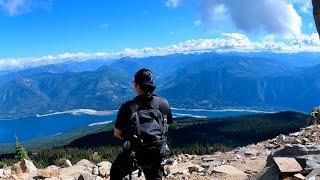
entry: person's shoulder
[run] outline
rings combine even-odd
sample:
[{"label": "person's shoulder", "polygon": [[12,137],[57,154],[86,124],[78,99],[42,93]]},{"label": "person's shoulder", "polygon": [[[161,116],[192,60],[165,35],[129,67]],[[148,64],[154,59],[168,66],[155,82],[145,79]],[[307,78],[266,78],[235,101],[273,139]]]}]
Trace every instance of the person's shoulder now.
[{"label": "person's shoulder", "polygon": [[130,106],[136,104],[136,103],[134,99],[130,99],[132,100],[129,100],[123,103],[124,106]]},{"label": "person's shoulder", "polygon": [[135,102],[132,98],[132,100],[129,100],[125,102],[121,105],[121,108],[126,109],[130,109],[131,106],[135,104]]},{"label": "person's shoulder", "polygon": [[169,104],[167,99],[164,98],[159,96],[155,96],[160,104],[160,105],[167,106],[169,109]]}]

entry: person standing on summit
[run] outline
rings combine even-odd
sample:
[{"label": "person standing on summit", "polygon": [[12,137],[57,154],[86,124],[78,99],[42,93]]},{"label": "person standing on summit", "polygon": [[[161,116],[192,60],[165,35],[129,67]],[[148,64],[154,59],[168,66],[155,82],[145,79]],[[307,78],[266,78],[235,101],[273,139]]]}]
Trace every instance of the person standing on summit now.
[{"label": "person standing on summit", "polygon": [[139,169],[139,176],[142,170],[147,180],[161,180],[164,174],[164,170],[162,162],[168,150],[167,141],[167,137],[168,127],[173,121],[171,110],[167,100],[154,94],[155,88],[153,73],[147,69],[141,69],[135,74],[133,83],[134,89],[137,95],[134,99],[126,102],[120,107],[115,123],[114,130],[114,136],[125,140],[123,152],[118,155],[111,168],[110,173],[110,180],[119,180],[128,175],[131,179],[131,173],[137,169]]}]

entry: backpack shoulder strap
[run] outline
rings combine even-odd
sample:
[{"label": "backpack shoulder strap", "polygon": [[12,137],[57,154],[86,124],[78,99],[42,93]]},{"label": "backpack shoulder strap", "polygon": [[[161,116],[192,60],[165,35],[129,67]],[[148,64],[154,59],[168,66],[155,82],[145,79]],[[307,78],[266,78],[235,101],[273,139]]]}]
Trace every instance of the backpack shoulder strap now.
[{"label": "backpack shoulder strap", "polygon": [[160,106],[159,97],[155,95],[153,95],[152,106],[152,108],[160,111],[161,113],[160,109]]},{"label": "backpack shoulder strap", "polygon": [[155,95],[152,97],[155,98],[153,104],[153,109],[155,109],[159,111],[161,115],[161,118],[159,122],[158,122],[160,126],[161,130],[162,137],[165,138],[167,136],[168,128],[167,119],[167,115],[162,112],[161,107],[161,101],[159,97]]},{"label": "backpack shoulder strap", "polygon": [[134,102],[130,105],[129,106],[129,107],[131,111],[131,117],[138,111],[139,107],[139,105],[135,102]]},{"label": "backpack shoulder strap", "polygon": [[139,108],[139,105],[135,102],[129,106],[131,110],[131,114],[132,112],[130,120],[132,124],[133,123],[135,125],[137,136],[140,137],[141,133],[140,124],[138,112]]}]

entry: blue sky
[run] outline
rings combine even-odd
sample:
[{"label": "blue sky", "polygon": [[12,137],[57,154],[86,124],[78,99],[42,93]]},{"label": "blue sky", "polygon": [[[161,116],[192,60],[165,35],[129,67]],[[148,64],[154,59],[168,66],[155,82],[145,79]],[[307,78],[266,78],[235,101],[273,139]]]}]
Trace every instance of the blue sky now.
[{"label": "blue sky", "polygon": [[[245,42],[247,37],[250,41],[258,42],[270,39],[279,46],[279,42],[305,41],[315,43],[314,36],[309,36],[316,31],[313,22],[310,3],[306,0],[245,0],[241,1],[219,0],[0,0],[0,59],[34,57],[41,57],[49,55],[56,56],[66,53],[84,53],[88,54],[99,52],[120,52],[127,48],[140,49],[147,47],[166,47],[190,40],[209,39],[217,39],[226,41],[239,40]],[[199,42],[193,42],[192,46],[199,45]],[[233,36],[227,33],[234,33]]]},{"label": "blue sky", "polygon": [[57,54],[65,52],[73,52],[84,51],[88,52],[103,51],[114,51],[121,50],[125,48],[140,48],[150,46],[163,46],[190,39],[211,37],[211,35],[204,33],[203,29],[195,27],[193,23],[198,17],[197,9],[188,3],[178,8],[167,8],[165,1],[157,0],[89,0],[53,0],[47,8],[38,7],[24,13],[11,15],[2,9],[0,16],[1,38],[1,57],[32,56],[37,56],[49,54]]}]

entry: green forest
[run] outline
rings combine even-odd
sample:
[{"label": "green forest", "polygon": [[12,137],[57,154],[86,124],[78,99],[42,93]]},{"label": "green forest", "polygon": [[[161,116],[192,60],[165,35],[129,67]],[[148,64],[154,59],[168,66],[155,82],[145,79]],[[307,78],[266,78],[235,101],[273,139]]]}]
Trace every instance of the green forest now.
[{"label": "green forest", "polygon": [[[171,155],[183,153],[194,154],[211,154],[217,151],[227,151],[239,146],[243,146],[272,138],[280,134],[286,134],[297,131],[308,123],[308,116],[300,113],[286,111],[288,112],[282,112],[270,114],[260,114],[240,116],[220,118],[208,118],[204,119],[190,118],[182,118],[176,119],[174,124],[169,128],[169,145],[171,149]],[[111,124],[102,131],[81,137],[65,145],[49,149],[29,151],[29,158],[33,160],[37,167],[42,168],[52,165],[60,165],[68,158],[73,164],[82,159],[87,159],[93,162],[99,162],[104,160],[113,161],[118,153],[122,150],[122,141],[113,137]],[[0,164],[10,165],[15,162],[15,153],[0,155]]]}]

